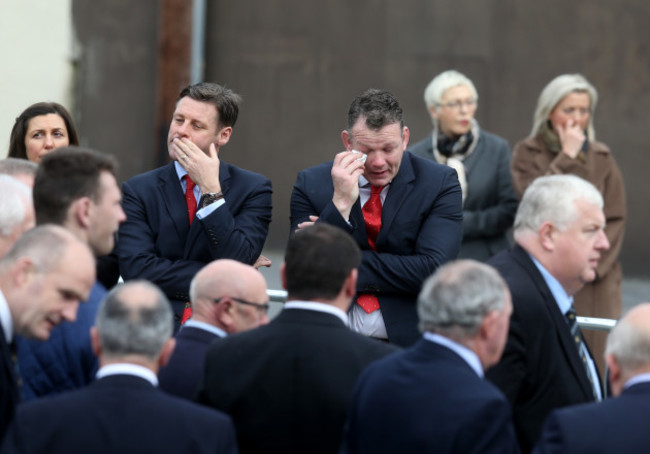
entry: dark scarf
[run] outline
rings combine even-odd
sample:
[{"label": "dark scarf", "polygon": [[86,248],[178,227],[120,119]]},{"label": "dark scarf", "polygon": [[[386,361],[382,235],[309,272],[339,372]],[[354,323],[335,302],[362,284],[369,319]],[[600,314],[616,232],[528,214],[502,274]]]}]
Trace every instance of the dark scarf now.
[{"label": "dark scarf", "polygon": [[463,155],[466,153],[473,141],[473,135],[471,130],[465,134],[452,138],[450,138],[440,132],[439,133],[437,139],[437,149],[442,155],[448,158],[454,155]]}]

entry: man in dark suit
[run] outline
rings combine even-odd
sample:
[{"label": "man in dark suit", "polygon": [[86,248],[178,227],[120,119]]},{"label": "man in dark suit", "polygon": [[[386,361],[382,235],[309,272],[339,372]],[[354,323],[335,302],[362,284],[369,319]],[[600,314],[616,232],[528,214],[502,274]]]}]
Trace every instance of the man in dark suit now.
[{"label": "man in dark suit", "polygon": [[74,321],[80,301],[87,299],[95,278],[94,258],[86,245],[69,232],[61,227],[49,225],[34,228],[23,235],[0,261],[0,442],[13,416],[15,408],[20,399],[19,385],[20,381],[17,372],[15,346],[13,339],[15,334],[46,341],[54,327],[64,321]]},{"label": "man in dark suit", "polygon": [[512,406],[517,434],[523,452],[530,452],[540,434],[542,423],[553,409],[599,399],[602,395],[597,369],[578,327],[572,297],[583,285],[596,277],[596,268],[602,251],[610,247],[604,232],[603,200],[597,189],[586,181],[571,175],[555,175],[538,178],[526,191],[518,208],[514,226],[515,248],[498,254],[489,261],[503,276],[510,288],[514,308],[506,347],[502,360],[486,374],[506,395]]},{"label": "man in dark suit", "polygon": [[498,361],[505,345],[512,306],[507,285],[492,267],[470,260],[463,260],[445,265],[426,281],[418,299],[419,327],[425,334],[415,345],[406,350],[373,363],[360,376],[356,385],[346,428],[343,452],[348,453],[484,453],[518,453],[518,448],[509,404],[501,392],[491,383],[483,378],[484,370]]},{"label": "man in dark suit", "polygon": [[181,91],[169,129],[168,144],[170,164],[132,178],[123,184],[124,206],[128,219],[120,228],[117,250],[121,275],[125,280],[144,278],[158,285],[171,301],[175,316],[176,327],[191,315],[188,292],[191,279],[206,264],[218,258],[229,258],[253,265],[260,256],[271,219],[271,183],[267,178],[223,162],[218,151],[229,142],[238,114],[240,97],[230,90],[213,83],[200,83],[186,87]]},{"label": "man in dark suit", "polygon": [[24,404],[19,407],[2,449],[3,453],[64,453],[83,452],[106,453],[168,452],[217,453],[237,453],[233,424],[226,415],[168,395],[156,389],[158,368],[168,359],[174,347],[172,335],[172,313],[167,299],[155,286],[145,281],[136,281],[114,288],[102,303],[98,313],[96,326],[92,328],[91,335],[94,350],[99,357],[100,365],[96,381],[86,388]]},{"label": "man in dark suit", "polygon": [[580,454],[606,454],[622,452],[629,454],[646,454],[650,445],[650,433],[648,429],[647,416],[650,412],[650,303],[642,303],[629,311],[611,332],[607,341],[606,356],[612,393],[616,398],[605,400],[599,403],[584,404],[553,411],[545,423],[540,442],[533,451],[537,454],[565,453]]},{"label": "man in dark suit", "polygon": [[439,266],[457,256],[462,236],[461,190],[455,171],[448,167],[405,153],[410,132],[404,124],[402,110],[397,100],[387,91],[372,89],[355,98],[348,112],[347,129],[341,132],[346,151],[337,154],[334,161],[299,172],[291,198],[291,231],[303,228],[317,221],[335,225],[349,232],[363,251],[357,286],[357,297],[349,315],[352,329],[363,334],[401,345],[410,345],[419,338],[415,302],[423,281]]},{"label": "man in dark suit", "polygon": [[[62,226],[87,243],[96,258],[110,253],[114,246],[114,236],[120,224],[126,218],[121,206],[121,193],[115,177],[117,165],[112,156],[88,149],[76,147],[62,147],[46,155],[39,165],[34,184],[33,194],[37,225],[50,223]],[[93,380],[97,369],[97,360],[91,349],[89,329],[93,326],[99,305],[107,291],[102,284],[96,281],[88,299],[79,307],[76,321],[56,327],[47,342],[17,338],[19,366],[23,383],[22,394],[24,401],[85,386]]]},{"label": "man in dark suit", "polygon": [[268,302],[266,282],[262,274],[253,267],[228,259],[219,259],[205,266],[193,279],[190,286],[190,299],[193,309],[193,315],[181,328],[176,337],[176,347],[167,365],[161,369],[159,374],[160,388],[169,393],[192,400],[203,372],[206,352],[211,343],[220,338],[257,327],[268,322]]},{"label": "man in dark suit", "polygon": [[340,229],[320,222],[291,236],[286,249],[285,262],[280,270],[283,283],[288,292],[287,302],[283,311],[267,325],[222,339],[211,346],[207,354],[204,378],[198,394],[199,402],[224,411],[233,417],[242,453],[337,453],[340,445],[348,403],[356,378],[368,363],[395,351],[394,347],[352,332],[347,326],[346,312],[355,293],[358,266],[361,254],[353,239]]}]

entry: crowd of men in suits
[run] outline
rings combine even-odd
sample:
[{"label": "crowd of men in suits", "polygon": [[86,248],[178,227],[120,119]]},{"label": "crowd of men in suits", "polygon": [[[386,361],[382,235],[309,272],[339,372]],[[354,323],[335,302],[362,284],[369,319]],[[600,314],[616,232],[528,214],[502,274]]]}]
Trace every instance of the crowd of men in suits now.
[{"label": "crowd of men in suits", "polygon": [[[119,189],[111,156],[72,146],[50,152],[36,168],[9,161],[0,165],[0,173],[25,176],[24,180],[0,175],[0,417],[0,452],[294,452],[298,453],[435,452],[619,452],[642,452],[650,440],[638,415],[645,409],[650,370],[650,304],[631,310],[611,333],[606,352],[613,399],[606,399],[598,370],[576,322],[571,296],[594,277],[601,251],[608,250],[601,194],[591,184],[575,176],[542,176],[528,188],[519,205],[514,224],[515,246],[484,263],[456,259],[462,235],[461,191],[455,170],[405,152],[410,137],[398,101],[387,91],[371,89],[352,100],[342,138],[345,149],[330,162],[299,172],[291,197],[291,232],[280,274],[288,296],[281,314],[269,322],[266,283],[256,267],[266,263],[261,254],[271,218],[271,182],[264,177],[222,162],[220,149],[229,142],[238,114],[239,96],[217,84],[199,83],[181,91],[167,136],[171,164],[132,178]],[[113,287],[117,274],[127,282]]]}]

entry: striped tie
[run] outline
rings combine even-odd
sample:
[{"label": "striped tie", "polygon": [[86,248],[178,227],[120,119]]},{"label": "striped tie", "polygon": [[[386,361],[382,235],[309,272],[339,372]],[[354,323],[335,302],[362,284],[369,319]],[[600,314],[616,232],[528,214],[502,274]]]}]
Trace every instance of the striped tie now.
[{"label": "striped tie", "polygon": [[575,343],[577,348],[588,378],[590,382],[595,399],[598,400],[598,395],[595,390],[596,382],[588,363],[589,354],[577,321],[576,311],[572,305],[566,313],[566,317],[569,324],[571,335]]}]

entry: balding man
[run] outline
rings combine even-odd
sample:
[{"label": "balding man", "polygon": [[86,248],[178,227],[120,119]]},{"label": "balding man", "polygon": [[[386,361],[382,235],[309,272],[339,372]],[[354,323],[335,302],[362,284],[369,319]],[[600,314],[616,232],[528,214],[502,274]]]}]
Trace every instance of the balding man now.
[{"label": "balding man", "polygon": [[5,174],[0,174],[0,220],[0,258],[4,256],[22,234],[34,226],[35,220],[31,189],[27,186],[13,177]]},{"label": "balding man", "polygon": [[71,233],[60,227],[48,225],[32,229],[23,235],[0,261],[0,441],[13,415],[19,399],[19,389],[13,340],[15,334],[47,341],[53,328],[64,321],[74,321],[80,302],[87,299],[95,279],[94,257],[88,247]]},{"label": "balding man", "polygon": [[176,348],[167,366],[160,371],[159,377],[161,389],[178,396],[192,399],[203,371],[205,356],[209,346],[214,340],[268,323],[268,303],[266,282],[262,274],[253,267],[230,259],[221,259],[210,263],[200,270],[190,283],[190,297],[193,309],[193,315],[182,327],[176,338]]},{"label": "balding man", "polygon": [[612,393],[616,398],[606,400],[597,404],[584,404],[554,411],[546,421],[540,442],[533,453],[537,454],[566,453],[578,454],[582,453],[599,454],[624,452],[628,454],[647,454],[650,444],[650,433],[648,429],[647,416],[650,412],[650,303],[643,303],[630,310],[612,331],[608,337],[605,356],[608,367]]},{"label": "balding man", "polygon": [[139,453],[143,452],[198,453],[237,453],[232,422],[226,415],[165,394],[157,389],[156,373],[161,365],[165,364],[174,347],[172,335],[172,312],[168,300],[157,287],[145,281],[133,281],[110,291],[99,310],[96,325],[91,332],[93,348],[99,359],[100,365],[96,381],[86,388],[27,403],[18,408],[14,422],[6,437],[2,453]]}]

